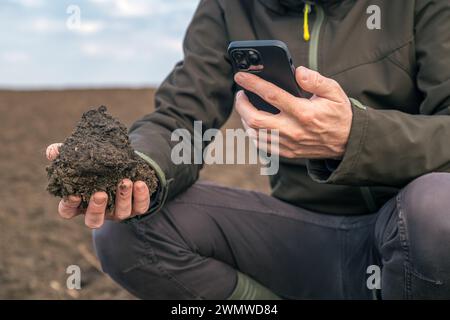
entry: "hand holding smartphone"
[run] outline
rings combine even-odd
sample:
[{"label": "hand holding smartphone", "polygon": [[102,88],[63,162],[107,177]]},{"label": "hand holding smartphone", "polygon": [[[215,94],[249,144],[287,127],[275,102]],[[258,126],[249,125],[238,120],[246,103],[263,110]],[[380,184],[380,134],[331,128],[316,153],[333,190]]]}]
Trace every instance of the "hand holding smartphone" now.
[{"label": "hand holding smartphone", "polygon": [[[265,80],[283,89],[293,95],[299,97],[301,96],[301,91],[295,78],[295,71],[289,51],[287,47],[283,42],[276,40],[254,40],[250,41],[237,41],[231,42],[228,48],[228,52],[233,66],[234,73],[241,72],[248,72],[253,73]],[[244,90],[251,103],[258,109],[274,114],[280,113],[279,109],[268,103],[252,92]]]}]

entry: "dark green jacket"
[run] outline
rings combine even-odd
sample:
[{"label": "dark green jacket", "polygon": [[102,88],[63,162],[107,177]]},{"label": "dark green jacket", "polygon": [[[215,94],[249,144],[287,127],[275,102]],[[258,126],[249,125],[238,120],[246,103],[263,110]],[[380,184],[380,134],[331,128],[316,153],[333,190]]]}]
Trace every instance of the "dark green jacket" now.
[{"label": "dark green jacket", "polygon": [[[150,157],[161,170],[161,187],[153,202],[152,211],[157,210],[167,197],[172,198],[195,182],[201,165],[174,165],[170,160],[171,148],[176,142],[170,142],[171,132],[177,128],[186,128],[193,131],[193,120],[203,120],[204,129],[221,127],[232,112],[235,89],[230,62],[226,53],[229,42],[234,40],[279,39],[288,45],[295,65],[310,67],[339,82],[352,101],[354,115],[349,141],[342,162],[319,160],[281,159],[279,174],[270,178],[274,196],[293,204],[319,212],[333,214],[363,214],[375,211],[413,179],[433,171],[450,171],[450,0],[341,0],[325,9],[315,4],[310,15],[311,40],[303,40],[303,3],[293,0],[203,0],[200,4],[187,31],[184,42],[184,61],[178,63],[156,93],[156,111],[135,123],[130,130],[134,148]],[[378,5],[381,10],[381,29],[370,30],[367,26],[369,5]]]}]

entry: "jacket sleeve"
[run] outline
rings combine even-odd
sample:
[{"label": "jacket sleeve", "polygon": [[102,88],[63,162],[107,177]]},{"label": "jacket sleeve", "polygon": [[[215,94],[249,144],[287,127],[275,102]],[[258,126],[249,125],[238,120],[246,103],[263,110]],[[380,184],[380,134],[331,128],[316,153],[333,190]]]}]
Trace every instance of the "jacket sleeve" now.
[{"label": "jacket sleeve", "polygon": [[[180,141],[171,141],[172,132],[177,129],[186,129],[192,138],[188,143],[193,155],[194,149],[194,121],[201,121],[203,132],[208,129],[221,127],[229,116],[233,107],[233,85],[232,68],[227,56],[228,37],[224,25],[222,10],[216,0],[202,0],[199,5],[187,30],[183,44],[184,54],[184,60],[176,65],[173,70],[160,86],[155,95],[155,111],[134,123],[130,129],[130,138],[132,145],[141,157],[147,160],[157,173],[160,178],[160,185],[156,195],[152,195],[152,203],[150,212],[158,210],[167,198],[172,198],[195,182],[202,164],[174,164],[171,160],[172,147]],[[204,148],[207,144],[202,142]]]},{"label": "jacket sleeve", "polygon": [[439,1],[417,0],[415,30],[416,52],[418,66],[417,75],[417,86],[424,98],[420,106],[420,114],[412,115],[393,110],[378,110],[367,107],[352,98],[353,121],[349,139],[343,159],[339,162],[327,160],[309,160],[307,164],[310,177],[320,183],[324,183],[363,186],[374,186],[379,185],[401,187],[419,176],[432,172],[450,172],[450,2],[446,0]]}]

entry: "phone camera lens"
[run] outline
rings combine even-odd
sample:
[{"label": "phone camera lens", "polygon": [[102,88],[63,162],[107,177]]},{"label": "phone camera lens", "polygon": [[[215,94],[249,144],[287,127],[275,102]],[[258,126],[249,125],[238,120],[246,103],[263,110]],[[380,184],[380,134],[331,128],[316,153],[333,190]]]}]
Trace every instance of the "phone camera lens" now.
[{"label": "phone camera lens", "polygon": [[236,61],[240,61],[244,56],[244,54],[243,53],[239,51],[235,51],[233,54],[233,56]]},{"label": "phone camera lens", "polygon": [[257,54],[250,54],[248,57],[248,58],[250,61],[250,63],[255,65],[259,64],[259,58]]},{"label": "phone camera lens", "polygon": [[249,51],[249,56],[248,58],[251,64],[253,65],[257,65],[261,62],[260,61],[258,54],[253,51]]},{"label": "phone camera lens", "polygon": [[249,67],[248,63],[246,62],[248,61],[244,61],[240,62],[238,66],[240,70],[241,69],[248,69]]}]

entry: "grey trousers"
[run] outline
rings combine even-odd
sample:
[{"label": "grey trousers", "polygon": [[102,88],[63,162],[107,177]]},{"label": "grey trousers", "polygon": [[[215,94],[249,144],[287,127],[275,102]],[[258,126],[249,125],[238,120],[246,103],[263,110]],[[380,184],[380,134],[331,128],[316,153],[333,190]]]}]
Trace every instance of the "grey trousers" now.
[{"label": "grey trousers", "polygon": [[372,299],[375,292],[384,299],[450,299],[450,173],[435,173],[420,177],[406,187],[376,214],[356,216],[336,216],[314,213],[261,193],[217,186],[212,184],[197,183],[169,203],[159,212],[128,223],[106,222],[104,226],[94,232],[95,248],[104,270],[118,283],[140,299],[225,299],[232,293],[236,284],[237,270],[251,277],[284,299]]}]

